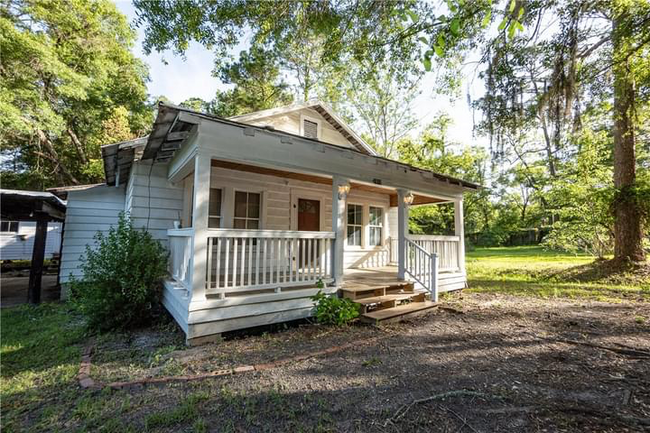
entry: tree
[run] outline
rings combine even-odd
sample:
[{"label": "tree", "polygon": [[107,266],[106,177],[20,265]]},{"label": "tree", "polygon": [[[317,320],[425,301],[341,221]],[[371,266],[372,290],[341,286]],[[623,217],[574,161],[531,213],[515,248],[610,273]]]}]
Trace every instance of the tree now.
[{"label": "tree", "polygon": [[[95,162],[100,156],[101,136],[104,132],[104,123],[116,115],[116,110],[124,110],[120,116],[128,118],[129,136],[143,134],[150,123],[151,112],[146,103],[147,68],[131,52],[136,34],[112,2],[101,0],[89,2],[76,0],[63,3],[13,0],[4,2],[0,9],[0,110],[4,113],[0,125],[0,144],[3,155],[3,181],[5,187],[42,188],[59,184],[93,182],[102,179]],[[8,169],[17,169],[18,173],[7,173]]]},{"label": "tree", "polygon": [[211,111],[220,116],[227,117],[243,114],[289,104],[294,100],[288,89],[288,84],[282,81],[276,57],[271,52],[253,46],[249,51],[242,51],[238,62],[221,66],[216,72],[223,83],[235,85],[232,89],[218,92],[211,104]]},{"label": "tree", "polygon": [[[385,157],[393,158],[397,156],[397,142],[415,129],[419,120],[413,115],[412,104],[419,93],[419,84],[420,74],[396,71],[391,64],[382,64],[371,70],[369,67],[363,68],[355,68],[358,74],[350,74],[345,81],[345,91],[348,96],[347,103],[356,115],[359,124],[372,145],[379,154]],[[365,75],[362,79],[358,75]],[[363,72],[368,70],[372,72]]]}]

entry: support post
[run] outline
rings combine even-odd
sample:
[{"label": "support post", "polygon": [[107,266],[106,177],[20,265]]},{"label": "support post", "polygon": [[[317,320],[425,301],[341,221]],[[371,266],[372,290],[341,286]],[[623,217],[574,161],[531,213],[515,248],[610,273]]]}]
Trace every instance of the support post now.
[{"label": "support post", "polygon": [[459,237],[458,252],[458,265],[459,271],[463,274],[465,274],[465,249],[464,228],[463,205],[463,201],[462,197],[454,200],[454,214],[455,232],[455,236]]},{"label": "support post", "polygon": [[398,279],[405,280],[406,260],[406,237],[408,233],[408,205],[405,199],[410,193],[409,191],[401,189],[397,189],[398,201]]},{"label": "support post", "polygon": [[191,278],[192,283],[191,302],[200,302],[206,300],[206,282],[207,268],[210,264],[207,263],[207,252],[209,199],[211,170],[211,158],[207,156],[197,154],[194,158],[194,174],[193,205],[192,224],[194,231],[194,235],[192,243],[192,263],[190,269],[192,273]]},{"label": "support post", "polygon": [[28,289],[28,302],[34,304],[39,304],[41,300],[41,294],[42,276],[45,253],[46,240],[47,236],[47,229],[48,223],[46,219],[37,219],[36,229],[31,260],[31,265]]},{"label": "support post", "polygon": [[346,207],[347,201],[347,192],[339,191],[350,187],[348,179],[338,177],[334,177],[332,185],[332,230],[335,235],[332,247],[332,276],[335,286],[339,287],[343,279],[344,257],[344,248],[346,237],[346,217],[347,211]]},{"label": "support post", "polygon": [[431,275],[430,280],[431,300],[437,303],[438,301],[439,286],[438,273],[438,256],[435,252],[431,254],[430,264],[431,268],[430,271]]}]

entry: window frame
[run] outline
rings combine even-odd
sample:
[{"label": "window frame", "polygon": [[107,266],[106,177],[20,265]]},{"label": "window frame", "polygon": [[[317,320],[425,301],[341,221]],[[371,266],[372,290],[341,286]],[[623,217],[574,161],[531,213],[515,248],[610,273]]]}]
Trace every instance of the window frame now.
[{"label": "window frame", "polygon": [[[4,221],[0,221],[0,226],[3,224],[7,224],[7,230],[2,230],[2,227],[0,227],[0,233],[11,234],[16,234],[19,232],[20,228],[20,223],[19,221],[7,220],[2,220]],[[15,230],[11,230],[11,226],[15,224]]]},{"label": "window frame", "polygon": [[[244,230],[259,230],[263,229],[263,206],[264,196],[263,191],[248,190],[235,188],[233,189],[232,206],[232,225],[233,229]],[[248,195],[256,193],[259,197],[259,203],[258,218],[252,218],[248,217],[248,202],[249,204]],[[246,217],[236,217],[236,198],[238,192],[245,193],[247,194],[246,209]],[[248,221],[253,220],[258,220],[258,225],[257,229],[241,228],[235,228],[235,220],[242,220],[246,221],[245,225],[248,226]]]},{"label": "window frame", "polygon": [[[368,248],[384,247],[384,237],[385,217],[386,213],[384,207],[375,205],[368,205]],[[379,225],[372,224],[371,215],[371,210],[372,208],[381,210]],[[380,235],[379,238],[379,244],[370,244],[372,238],[371,233],[372,229],[377,229],[378,227]]]},{"label": "window frame", "polygon": [[[223,228],[224,224],[224,203],[225,189],[222,187],[212,187],[212,185],[209,189],[208,217],[208,228],[211,229]],[[219,208],[220,212],[220,215],[214,215],[210,214],[210,201],[211,203],[210,197],[212,190],[220,190],[220,204]],[[210,227],[210,220],[214,218],[219,218],[219,223],[218,227]]]},{"label": "window frame", "polygon": [[315,118],[302,114],[300,116],[299,135],[303,137],[313,139],[312,137],[305,137],[305,133],[304,122],[307,121],[317,124],[317,136],[315,139],[321,140],[322,134],[322,123],[320,119]]},{"label": "window frame", "polygon": [[[347,202],[346,205],[346,236],[345,247],[352,249],[364,249],[365,231],[364,210],[365,206],[361,203],[353,202]],[[356,206],[361,208],[361,221],[357,224],[350,224],[348,216],[349,214],[349,206]],[[349,241],[348,227],[360,227],[359,236],[359,244],[350,244]]]}]

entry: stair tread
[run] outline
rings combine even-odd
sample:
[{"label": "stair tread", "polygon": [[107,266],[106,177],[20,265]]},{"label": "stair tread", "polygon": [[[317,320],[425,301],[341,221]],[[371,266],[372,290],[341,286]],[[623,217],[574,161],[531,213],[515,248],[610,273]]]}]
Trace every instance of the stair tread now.
[{"label": "stair tread", "polygon": [[390,301],[394,301],[407,300],[419,295],[420,293],[417,292],[415,293],[393,294],[356,299],[352,300],[353,302],[365,305],[386,302]]},{"label": "stair tread", "polygon": [[345,291],[352,292],[368,291],[387,288],[398,287],[402,287],[412,285],[412,283],[407,281],[398,281],[394,282],[383,283],[374,285],[355,284],[347,285],[344,284],[340,289]]},{"label": "stair tread", "polygon": [[363,317],[379,321],[388,319],[416,312],[433,308],[437,306],[437,303],[429,301],[419,302],[407,304],[363,314]]}]

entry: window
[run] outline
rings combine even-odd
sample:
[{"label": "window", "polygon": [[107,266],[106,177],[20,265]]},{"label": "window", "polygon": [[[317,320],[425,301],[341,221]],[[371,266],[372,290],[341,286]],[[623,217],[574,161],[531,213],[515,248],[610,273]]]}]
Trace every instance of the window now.
[{"label": "window", "polygon": [[318,123],[316,122],[305,119],[303,119],[303,136],[310,138],[318,139]]},{"label": "window", "polygon": [[369,244],[372,246],[378,246],[382,245],[382,241],[383,237],[382,235],[383,223],[383,209],[381,208],[369,206]]},{"label": "window", "polygon": [[211,188],[209,197],[208,228],[221,228],[221,219],[222,197],[222,190],[217,188]]},{"label": "window", "polygon": [[0,224],[0,232],[18,232],[19,224],[19,222],[15,221],[1,221]]},{"label": "window", "polygon": [[236,191],[235,196],[234,228],[243,229],[260,229],[261,200],[261,194],[248,192]]},{"label": "window", "polygon": [[363,228],[362,215],[363,213],[362,206],[360,205],[349,204],[347,208],[347,244],[350,246],[361,246],[361,236]]}]

